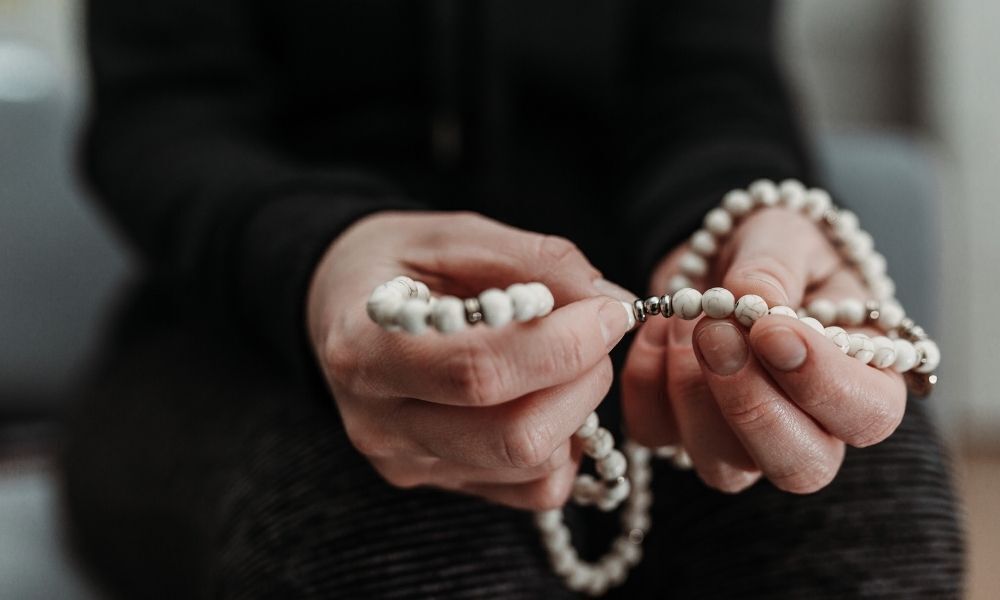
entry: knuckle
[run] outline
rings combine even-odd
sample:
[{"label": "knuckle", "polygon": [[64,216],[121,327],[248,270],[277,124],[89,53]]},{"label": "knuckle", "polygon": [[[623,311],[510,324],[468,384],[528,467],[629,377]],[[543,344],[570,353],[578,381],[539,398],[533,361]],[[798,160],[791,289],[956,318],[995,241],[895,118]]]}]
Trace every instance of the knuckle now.
[{"label": "knuckle", "polygon": [[583,254],[573,242],[563,237],[555,235],[548,234],[546,235],[541,235],[538,242],[537,255],[547,263],[556,264],[560,264],[567,260],[578,258],[582,258]]},{"label": "knuckle", "polygon": [[746,431],[755,431],[775,426],[778,417],[774,401],[768,399],[756,398],[751,394],[740,394],[718,402],[721,411],[725,419],[734,426]]},{"label": "knuckle", "polygon": [[522,469],[527,468],[538,468],[545,464],[552,455],[555,449],[551,430],[527,419],[515,419],[505,426],[501,435],[502,455],[505,463],[509,466]]},{"label": "knuckle", "polygon": [[470,343],[463,346],[451,359],[445,370],[452,386],[467,404],[474,406],[486,406],[496,404],[504,400],[503,395],[504,378],[501,374],[497,356],[486,346],[480,343]]},{"label": "knuckle", "polygon": [[570,483],[567,479],[553,476],[551,476],[540,481],[530,492],[527,499],[530,508],[534,510],[548,510],[562,507],[565,503],[571,491]]}]

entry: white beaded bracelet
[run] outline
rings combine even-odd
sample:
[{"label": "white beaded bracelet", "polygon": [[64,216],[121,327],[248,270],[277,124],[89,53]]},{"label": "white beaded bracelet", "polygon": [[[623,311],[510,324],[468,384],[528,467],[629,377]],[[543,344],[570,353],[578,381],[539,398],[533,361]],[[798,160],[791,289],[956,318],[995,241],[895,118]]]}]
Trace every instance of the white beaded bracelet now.
[{"label": "white beaded bracelet", "polygon": [[[860,229],[855,213],[835,208],[827,193],[788,179],[779,185],[760,179],[744,190],[734,190],[724,197],[721,208],[714,209],[705,216],[704,227],[691,236],[689,251],[680,258],[681,272],[670,279],[668,294],[635,299],[630,305],[637,325],[656,315],[692,320],[704,315],[715,319],[732,318],[749,328],[765,314],[797,318],[822,334],[846,354],[865,364],[906,374],[910,391],[926,395],[938,379],[933,373],[941,359],[939,347],[906,314],[894,297],[895,285],[886,274],[886,259],[874,250],[871,236]],[[798,311],[786,306],[769,307],[759,295],[744,295],[737,300],[730,291],[716,286],[702,293],[692,287],[692,279],[703,278],[722,241],[741,219],[757,208],[777,206],[800,212],[822,225],[845,259],[856,267],[875,298],[867,300],[850,299],[837,302],[817,298]],[[553,569],[570,589],[596,596],[625,581],[629,570],[641,561],[643,541],[651,526],[651,456],[671,460],[676,468],[691,469],[691,459],[679,445],[652,450],[626,440],[622,451],[615,450],[613,435],[599,424],[597,413],[591,413],[575,433],[588,457],[594,460],[597,476],[578,474],[571,497],[575,503],[609,512],[624,504],[621,514],[622,531],[602,558],[592,563],[581,560],[571,542],[571,534],[563,519],[562,509],[539,511],[535,519]],[[473,298],[432,297],[427,286],[406,276],[399,276],[373,290],[366,307],[369,317],[383,328],[419,334],[431,328],[448,335],[480,322],[492,327],[544,317],[554,309],[554,297],[543,283],[513,284],[505,290],[489,289]],[[886,334],[874,337],[848,332],[842,327],[873,326]]]}]

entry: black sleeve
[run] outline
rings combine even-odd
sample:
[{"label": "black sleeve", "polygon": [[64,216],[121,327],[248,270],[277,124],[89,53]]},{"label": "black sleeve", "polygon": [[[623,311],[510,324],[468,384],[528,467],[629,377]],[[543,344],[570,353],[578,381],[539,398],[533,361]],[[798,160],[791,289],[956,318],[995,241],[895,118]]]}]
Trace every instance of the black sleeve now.
[{"label": "black sleeve", "polygon": [[651,271],[667,252],[697,228],[704,214],[718,204],[726,191],[745,186],[759,178],[812,178],[810,161],[805,150],[774,52],[773,2],[766,0],[711,0],[696,2],[665,2],[661,0],[640,0],[633,8],[626,85],[625,134],[627,162],[624,231],[627,240],[638,240],[635,280],[646,282]]},{"label": "black sleeve", "polygon": [[392,185],[369,173],[307,169],[274,143],[272,110],[276,97],[269,63],[258,40],[261,28],[248,2],[237,0],[173,0],[167,3],[133,0],[91,0],[88,9],[87,30],[95,98],[84,142],[84,169],[101,202],[140,254],[147,268],[181,302],[196,310],[215,310],[255,334],[295,366],[304,367],[310,359],[304,328],[304,300],[312,269],[330,242],[353,221],[374,210],[413,207]]}]

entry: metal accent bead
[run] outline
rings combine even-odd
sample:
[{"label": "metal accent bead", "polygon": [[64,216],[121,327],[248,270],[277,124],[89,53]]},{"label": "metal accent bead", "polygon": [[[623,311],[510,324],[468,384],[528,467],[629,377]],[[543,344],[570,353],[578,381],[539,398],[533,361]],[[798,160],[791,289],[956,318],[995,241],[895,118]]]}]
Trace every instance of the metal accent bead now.
[{"label": "metal accent bead", "polygon": [[672,317],[674,313],[672,305],[672,298],[670,294],[665,294],[660,297],[660,313],[664,318],[668,318]]},{"label": "metal accent bead", "polygon": [[868,314],[868,321],[872,322],[876,321],[879,317],[880,313],[880,303],[876,300],[869,300],[865,302],[865,309]]},{"label": "metal accent bead", "polygon": [[469,324],[474,324],[482,320],[483,316],[480,303],[477,297],[464,299],[464,306],[466,315],[466,319]]},{"label": "metal accent bead", "polygon": [[660,296],[650,296],[645,299],[643,305],[644,305],[644,309],[647,315],[656,315],[660,313]]},{"label": "metal accent bead", "polygon": [[638,322],[645,323],[647,315],[642,298],[637,298],[637,299],[633,301],[633,307],[636,318]]}]

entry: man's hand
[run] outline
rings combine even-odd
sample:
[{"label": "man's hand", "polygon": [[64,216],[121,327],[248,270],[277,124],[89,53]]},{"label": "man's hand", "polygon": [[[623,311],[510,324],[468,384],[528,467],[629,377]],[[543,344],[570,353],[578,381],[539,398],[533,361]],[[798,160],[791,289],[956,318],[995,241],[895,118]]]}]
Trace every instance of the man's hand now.
[{"label": "man's hand", "polygon": [[[495,502],[528,509],[561,507],[570,492],[581,453],[570,445],[570,437],[605,396],[613,379],[608,353],[629,329],[629,313],[619,301],[603,295],[593,284],[601,275],[566,239],[526,232],[471,214],[437,213],[379,213],[356,222],[331,245],[314,273],[308,296],[307,325],[311,341],[352,443],[391,484],[402,487],[429,485],[478,495]],[[368,320],[364,304],[372,289],[402,272],[427,283],[434,293],[468,297],[490,287],[503,287],[516,282],[542,281],[552,290],[558,308],[543,319],[492,329],[484,326],[446,336],[433,332],[418,336],[387,332]]]},{"label": "man's hand", "polygon": [[[630,351],[622,379],[624,410],[629,433],[637,442],[652,446],[681,443],[690,455],[697,473],[708,485],[726,492],[739,492],[764,476],[783,491],[811,493],[829,484],[840,468],[846,444],[859,447],[881,442],[897,428],[905,409],[906,389],[900,373],[869,367],[848,356],[818,332],[788,316],[764,316],[748,331],[734,320],[701,319],[696,322],[652,317],[641,329]],[[800,306],[814,298],[843,299],[868,297],[861,283],[815,225],[803,217],[782,209],[764,209],[747,218],[727,239],[708,278],[695,284],[701,289],[721,284],[735,295],[758,294],[770,305]],[[663,293],[667,278],[676,271],[682,247],[663,260],[652,280],[652,293]]]}]

